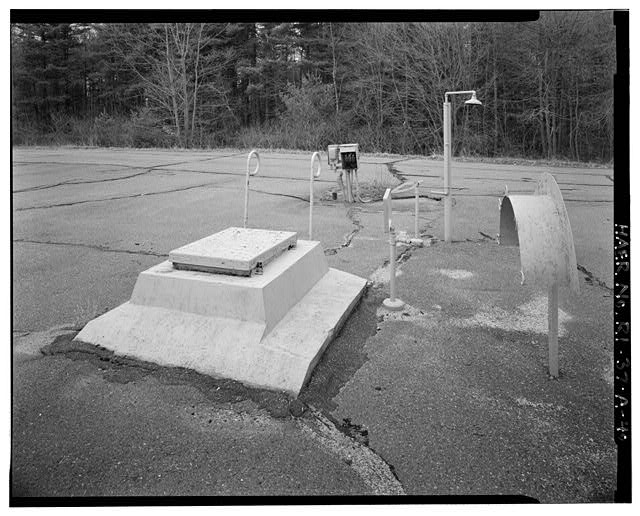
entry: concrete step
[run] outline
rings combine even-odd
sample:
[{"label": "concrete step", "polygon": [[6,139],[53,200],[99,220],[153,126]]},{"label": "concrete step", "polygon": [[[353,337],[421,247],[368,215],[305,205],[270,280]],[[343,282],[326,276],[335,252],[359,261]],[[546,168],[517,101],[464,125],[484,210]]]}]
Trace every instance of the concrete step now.
[{"label": "concrete step", "polygon": [[264,323],[265,331],[270,331],[285,315],[329,270],[320,242],[300,240],[295,248],[284,252],[264,267],[262,274],[245,277],[194,271],[176,270],[170,261],[163,262],[141,273],[136,283],[131,299],[133,304],[166,308],[195,314]]}]

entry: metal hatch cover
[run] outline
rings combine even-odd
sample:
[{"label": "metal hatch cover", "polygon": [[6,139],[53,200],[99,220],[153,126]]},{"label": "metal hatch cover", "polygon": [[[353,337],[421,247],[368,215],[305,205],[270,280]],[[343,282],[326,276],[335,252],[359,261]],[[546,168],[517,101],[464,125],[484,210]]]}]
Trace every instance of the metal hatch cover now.
[{"label": "metal hatch cover", "polygon": [[297,232],[292,232],[232,227],[219,232],[169,252],[169,258],[175,268],[182,270],[190,270],[213,273],[249,276],[258,267],[263,266],[287,250],[296,246],[297,238]]}]

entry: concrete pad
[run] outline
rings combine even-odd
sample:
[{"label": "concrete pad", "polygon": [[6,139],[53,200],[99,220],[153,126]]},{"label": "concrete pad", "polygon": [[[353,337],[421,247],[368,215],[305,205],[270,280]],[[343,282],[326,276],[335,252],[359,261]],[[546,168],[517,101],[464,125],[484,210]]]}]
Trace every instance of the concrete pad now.
[{"label": "concrete pad", "polygon": [[[366,285],[366,279],[331,268],[327,274],[320,280],[303,300],[291,309],[283,319],[261,343],[262,349],[270,349],[274,351],[272,357],[284,354],[291,354],[300,358],[305,365],[297,370],[297,375],[294,379],[290,371],[283,380],[282,389],[297,395],[309,379],[314,368],[326,348],[334,338],[361,298]],[[293,385],[297,390],[290,389],[289,384]]]},{"label": "concrete pad", "polygon": [[205,316],[158,307],[139,305],[127,302],[87,324],[75,339],[111,350],[118,354],[156,363],[165,366],[178,366],[193,369],[203,373],[231,377],[238,372],[229,361],[229,357],[239,358],[248,352],[247,345],[259,342],[264,332],[264,323],[234,320],[229,318]]},{"label": "concrete pad", "polygon": [[[88,323],[75,339],[103,347],[119,354],[164,365],[189,368],[208,375],[234,379],[248,385],[283,391],[297,396],[326,347],[356,305],[366,286],[364,278],[329,268],[320,243],[316,241],[299,240],[294,248],[287,247],[296,240],[296,233],[257,231],[256,237],[266,236],[258,246],[250,237],[253,232],[232,228],[183,248],[217,267],[230,259],[233,266],[247,267],[250,272],[257,258],[272,257],[259,274],[244,276],[176,269],[169,260],[158,264],[140,274],[129,301]],[[212,247],[215,242],[229,243],[233,244],[219,253]]]},{"label": "concrete pad", "polygon": [[119,354],[168,366],[186,367],[208,375],[231,378],[252,386],[285,391],[297,396],[326,347],[355,306],[365,288],[366,280],[344,272],[331,269],[286,315],[275,327],[271,333],[264,337],[266,323],[197,314],[155,306],[146,306],[128,302],[92,321],[77,335],[76,339],[109,349]]},{"label": "concrete pad", "polygon": [[249,275],[259,264],[263,266],[291,247],[296,247],[297,233],[293,232],[231,227],[170,252],[170,261],[178,268],[189,270],[202,270],[216,272],[225,272],[229,274]]}]

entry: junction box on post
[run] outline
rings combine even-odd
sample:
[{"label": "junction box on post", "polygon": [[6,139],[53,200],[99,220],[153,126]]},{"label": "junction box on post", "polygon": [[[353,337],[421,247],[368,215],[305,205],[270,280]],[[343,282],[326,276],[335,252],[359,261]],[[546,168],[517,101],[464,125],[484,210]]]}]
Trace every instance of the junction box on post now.
[{"label": "junction box on post", "polygon": [[[337,181],[343,192],[345,202],[354,202],[359,200],[359,188],[357,179],[357,175],[359,156],[359,144],[354,144],[328,145],[328,163],[331,168],[338,173]],[[344,170],[345,182],[342,181],[343,172]]]}]

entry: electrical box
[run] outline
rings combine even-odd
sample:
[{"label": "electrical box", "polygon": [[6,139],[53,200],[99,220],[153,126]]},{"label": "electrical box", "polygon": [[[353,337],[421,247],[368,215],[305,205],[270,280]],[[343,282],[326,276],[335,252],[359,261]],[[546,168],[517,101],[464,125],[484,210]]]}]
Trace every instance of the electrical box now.
[{"label": "electrical box", "polygon": [[358,144],[348,144],[346,145],[341,145],[339,151],[340,149],[340,158],[343,169],[348,170],[358,169],[358,155],[359,153]]},{"label": "electrical box", "polygon": [[345,170],[353,170],[358,168],[359,148],[359,144],[343,144],[339,145],[328,145],[328,164],[333,167],[337,168],[341,168]]}]

